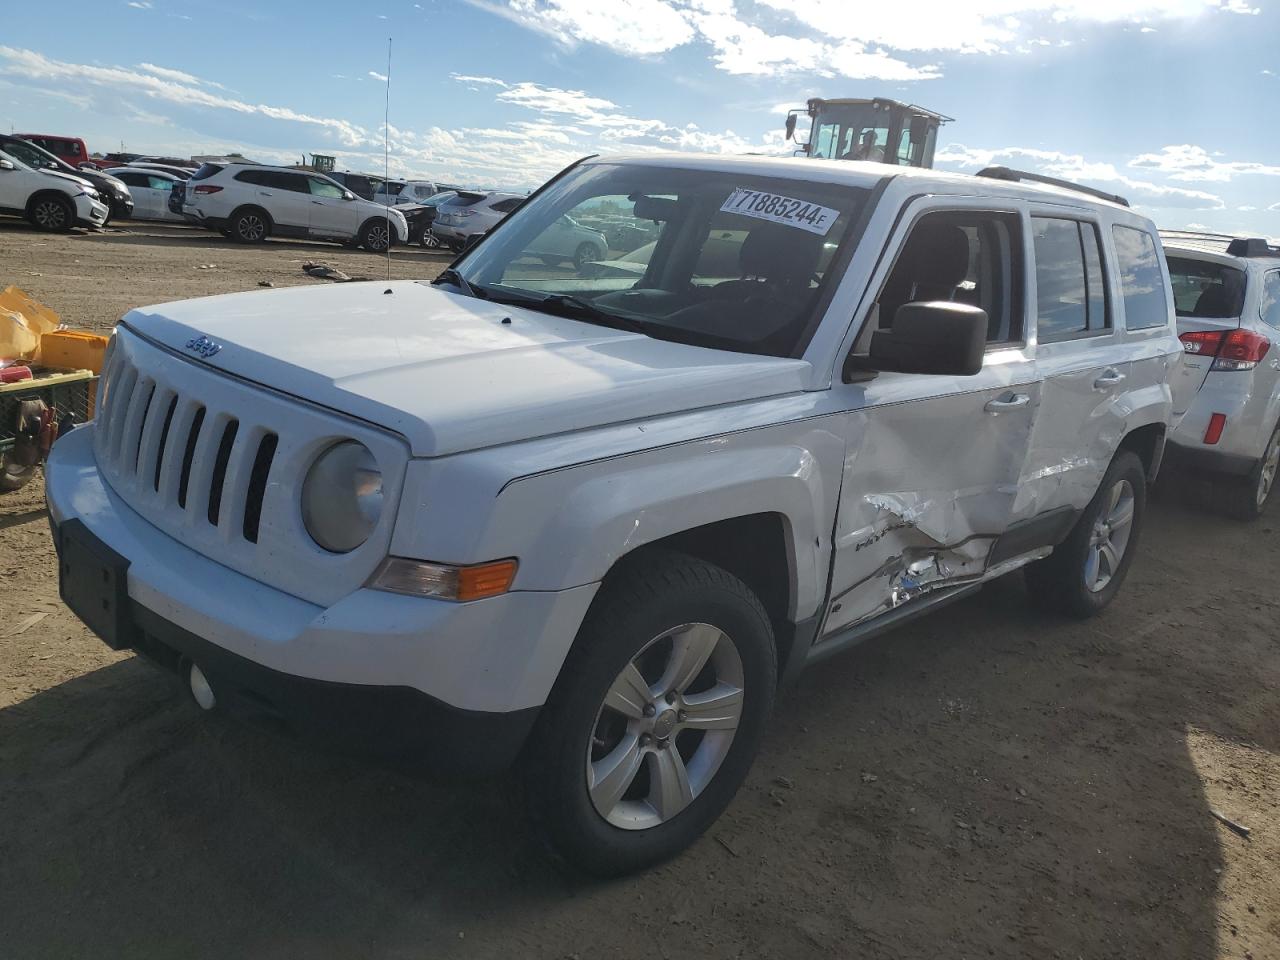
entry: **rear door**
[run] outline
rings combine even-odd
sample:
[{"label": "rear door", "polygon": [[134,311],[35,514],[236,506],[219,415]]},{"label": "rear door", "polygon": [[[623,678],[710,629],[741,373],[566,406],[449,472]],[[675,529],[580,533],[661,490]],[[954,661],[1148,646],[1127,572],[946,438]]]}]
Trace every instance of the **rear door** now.
[{"label": "rear door", "polygon": [[310,190],[307,176],[298,173],[273,171],[267,174],[267,186],[261,189],[265,207],[278,227],[286,227],[288,232],[309,232],[311,215]]},{"label": "rear door", "polygon": [[357,203],[346,199],[346,192],[336,184],[317,176],[307,176],[306,180],[309,190],[310,211],[309,228],[311,236],[348,238],[353,237],[358,227]]},{"label": "rear door", "polygon": [[1029,219],[1034,267],[1029,273],[1035,293],[1029,298],[1034,307],[1037,370],[1042,386],[1042,407],[1033,431],[1026,470],[1019,491],[1020,509],[1048,523],[1050,515],[1060,511],[1064,525],[1092,498],[1125,431],[1124,407],[1120,402],[1131,374],[1131,363],[1119,347],[1104,267],[1104,230],[1095,218],[1046,205],[1034,205]]},{"label": "rear door", "polygon": [[1023,225],[1017,202],[935,197],[912,204],[897,231],[877,277],[858,339],[861,353],[875,328],[888,329],[899,306],[912,301],[954,300],[982,307],[988,314],[988,347],[981,372],[971,377],[887,373],[833,387],[848,405],[847,450],[835,529],[831,592],[822,639],[934,594],[978,579],[1003,558],[994,552],[997,542],[1019,518],[1014,509],[1040,395],[1035,366],[1025,338]]},{"label": "rear door", "polygon": [[149,184],[149,178],[146,174],[135,171],[120,171],[113,175],[126,184],[134,201],[133,218],[138,219],[147,219],[154,216],[152,191]]}]

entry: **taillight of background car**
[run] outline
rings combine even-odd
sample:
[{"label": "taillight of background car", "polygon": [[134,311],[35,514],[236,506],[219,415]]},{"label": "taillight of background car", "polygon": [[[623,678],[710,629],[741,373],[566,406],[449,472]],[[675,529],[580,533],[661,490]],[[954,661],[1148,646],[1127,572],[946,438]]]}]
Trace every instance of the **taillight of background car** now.
[{"label": "taillight of background car", "polygon": [[194,187],[194,194],[213,194],[221,191],[224,187],[215,185],[200,184]]},{"label": "taillight of background car", "polygon": [[1180,335],[1185,353],[1190,355],[1215,357],[1210,370],[1225,371],[1245,371],[1254,369],[1270,350],[1271,342],[1266,337],[1248,330],[1238,329],[1230,331],[1213,330],[1207,331],[1190,331]]}]

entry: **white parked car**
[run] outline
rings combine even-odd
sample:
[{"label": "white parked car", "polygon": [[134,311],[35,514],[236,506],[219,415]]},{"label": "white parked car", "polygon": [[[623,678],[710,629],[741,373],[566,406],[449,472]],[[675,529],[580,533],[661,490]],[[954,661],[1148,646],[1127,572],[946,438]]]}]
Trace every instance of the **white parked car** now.
[{"label": "white parked car", "polygon": [[109,208],[101,199],[98,191],[83,179],[48,169],[35,169],[6,153],[0,151],[0,213],[25,217],[37,229],[48,231],[66,231],[76,226],[101,227],[108,218]]},{"label": "white parked car", "polygon": [[406,181],[392,180],[379,183],[373,195],[375,201],[388,205],[411,204],[420,204],[445,189],[431,181],[413,180]]},{"label": "white parked car", "polygon": [[170,197],[176,184],[184,182],[179,176],[156,169],[125,167],[116,167],[110,172],[128,187],[134,203],[131,215],[133,219],[163,220],[185,222],[185,217],[170,210]]},{"label": "white parked car", "polygon": [[471,238],[485,234],[521,205],[526,198],[517,194],[497,192],[457,191],[456,196],[438,206],[435,218],[431,226],[432,232],[441,243],[455,250],[461,250]]},{"label": "white parked car", "polygon": [[[758,749],[777,690],[804,668],[1020,568],[1037,603],[1077,617],[1098,613],[1117,595],[1138,546],[1149,482],[1161,460],[1181,355],[1160,241],[1149,219],[1085,191],[900,167],[791,158],[657,156],[586,160],[565,171],[432,283],[397,281],[243,293],[132,310],[120,323],[106,361],[96,419],[56,442],[47,467],[48,504],[60,555],[61,597],[114,648],[132,647],[179,672],[197,701],[350,744],[491,772],[520,760],[535,825],[559,854],[589,871],[609,875],[650,865],[688,846],[730,804]],[[592,276],[542,261],[546,233],[583,209],[604,207],[660,229],[642,284],[631,274]]]},{"label": "white parked car", "polygon": [[408,242],[407,222],[400,212],[376,202],[364,200],[323,175],[273,166],[206,163],[187,181],[181,210],[186,220],[218,230],[239,243],[257,243],[274,236],[331,240],[362,247],[373,252],[385,251],[389,244]]},{"label": "white parked car", "polygon": [[1176,306],[1178,327],[1185,350],[1185,368],[1197,388],[1189,408],[1170,435],[1170,453],[1180,466],[1208,475],[1214,482],[1213,502],[1241,519],[1254,519],[1262,513],[1274,490],[1280,458],[1280,251],[1264,240],[1181,232],[1165,232],[1164,243]]}]

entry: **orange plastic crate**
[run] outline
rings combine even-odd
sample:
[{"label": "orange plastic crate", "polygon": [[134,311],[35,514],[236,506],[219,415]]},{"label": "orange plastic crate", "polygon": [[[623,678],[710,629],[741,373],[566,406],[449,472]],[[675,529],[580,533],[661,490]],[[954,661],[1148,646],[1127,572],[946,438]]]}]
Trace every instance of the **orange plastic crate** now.
[{"label": "orange plastic crate", "polygon": [[74,330],[58,330],[43,335],[40,340],[38,359],[43,366],[69,370],[87,369],[100,374],[109,337],[104,335]]}]

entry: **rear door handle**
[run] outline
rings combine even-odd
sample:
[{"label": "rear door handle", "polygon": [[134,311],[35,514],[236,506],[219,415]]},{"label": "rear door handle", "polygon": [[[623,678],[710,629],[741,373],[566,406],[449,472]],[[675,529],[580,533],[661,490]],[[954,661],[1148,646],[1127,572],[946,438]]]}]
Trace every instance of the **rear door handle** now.
[{"label": "rear door handle", "polygon": [[1108,369],[1098,378],[1093,382],[1094,389],[1102,390],[1119,384],[1125,379],[1125,375],[1114,369]]},{"label": "rear door handle", "polygon": [[997,415],[1027,406],[1031,400],[1028,394],[1007,394],[1001,397],[991,400],[985,404],[984,409],[988,414]]}]

